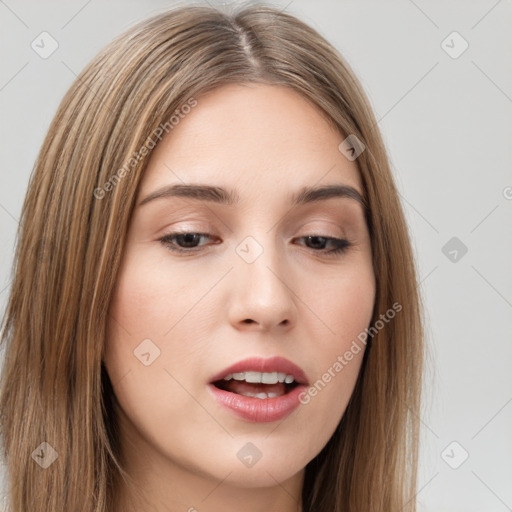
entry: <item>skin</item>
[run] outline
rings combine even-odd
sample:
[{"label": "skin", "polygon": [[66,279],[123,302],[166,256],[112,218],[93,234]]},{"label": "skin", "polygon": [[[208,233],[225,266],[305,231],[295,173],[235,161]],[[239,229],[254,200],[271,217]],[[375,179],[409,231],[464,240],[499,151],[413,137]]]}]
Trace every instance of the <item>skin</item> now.
[{"label": "skin", "polygon": [[[105,362],[118,402],[124,467],[143,491],[144,505],[133,506],[133,487],[120,488],[119,510],[223,512],[242,508],[247,512],[296,512],[299,508],[305,467],[329,441],[345,410],[360,370],[364,348],[310,401],[279,422],[255,423],[240,419],[213,399],[206,385],[214,375],[234,363],[249,356],[284,356],[305,370],[310,385],[319,380],[370,323],[375,294],[370,238],[362,206],[354,199],[337,197],[291,208],[288,197],[301,187],[336,184],[349,185],[364,194],[356,162],[348,160],[337,148],[345,137],[333,129],[316,107],[290,88],[257,84],[227,84],[197,98],[198,103],[154,149],[142,179],[111,306]],[[140,200],[162,186],[179,183],[200,183],[236,189],[241,201],[234,206],[181,197],[160,198],[139,206]],[[188,254],[173,252],[159,239],[180,229],[210,235],[197,240]],[[263,253],[249,265],[235,249],[249,235],[261,245]],[[147,367],[133,353],[144,339],[151,339],[161,354]],[[250,468],[241,463],[236,453],[249,441],[263,454],[260,460]],[[335,247],[328,241],[308,242],[309,235],[349,239],[353,244],[337,256],[325,253]],[[167,244],[187,248],[186,242],[179,238]]]}]

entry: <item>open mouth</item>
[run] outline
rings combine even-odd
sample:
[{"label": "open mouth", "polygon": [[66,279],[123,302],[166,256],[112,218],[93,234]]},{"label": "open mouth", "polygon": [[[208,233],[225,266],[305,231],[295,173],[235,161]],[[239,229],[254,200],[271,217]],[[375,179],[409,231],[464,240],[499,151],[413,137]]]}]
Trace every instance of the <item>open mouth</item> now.
[{"label": "open mouth", "polygon": [[265,373],[249,371],[251,372],[245,372],[230,374],[223,378],[212,383],[216,388],[240,395],[261,399],[276,398],[287,394],[299,385],[295,380],[293,376],[278,372]]}]

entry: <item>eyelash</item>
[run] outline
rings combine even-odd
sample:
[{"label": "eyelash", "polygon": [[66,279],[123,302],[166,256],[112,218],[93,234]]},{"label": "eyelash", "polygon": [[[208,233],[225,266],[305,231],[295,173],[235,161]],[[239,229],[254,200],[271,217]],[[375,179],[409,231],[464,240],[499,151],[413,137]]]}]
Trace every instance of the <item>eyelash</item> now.
[{"label": "eyelash", "polygon": [[[333,242],[338,246],[333,249],[329,250],[322,249],[318,250],[312,249],[313,252],[322,253],[329,257],[341,255],[347,251],[352,244],[349,240],[332,237],[327,237],[319,235],[306,235],[297,239],[306,239],[317,238],[324,239],[326,243]],[[175,232],[168,234],[158,240],[169,250],[178,253],[188,253],[188,254],[199,251],[197,247],[189,248],[182,248],[171,244],[171,240],[179,236],[196,235],[203,237],[211,237],[206,233],[202,233],[190,231],[185,231],[181,232]]]}]

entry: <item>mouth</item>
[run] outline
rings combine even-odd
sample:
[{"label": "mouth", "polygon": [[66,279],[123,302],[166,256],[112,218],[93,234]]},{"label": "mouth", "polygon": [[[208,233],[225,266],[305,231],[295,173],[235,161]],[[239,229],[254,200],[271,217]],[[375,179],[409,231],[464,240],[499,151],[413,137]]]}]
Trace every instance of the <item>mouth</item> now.
[{"label": "mouth", "polygon": [[299,385],[295,380],[293,376],[282,372],[265,372],[247,371],[241,372],[229,373],[222,379],[212,382],[215,387],[221,390],[248,397],[263,399],[280,397],[289,393]]},{"label": "mouth", "polygon": [[274,357],[268,359],[254,358],[245,359],[227,368],[212,378],[210,383],[218,389],[247,397],[263,399],[280,397],[289,393],[300,385],[307,385],[307,379],[302,369],[287,359],[280,357]]},{"label": "mouth", "polygon": [[289,415],[300,406],[300,395],[306,388],[308,381],[303,370],[290,361],[282,357],[273,357],[265,359],[257,357],[252,357],[239,362],[225,369],[210,379],[209,388],[213,398],[218,404],[240,419],[254,423],[262,423],[280,421]]}]

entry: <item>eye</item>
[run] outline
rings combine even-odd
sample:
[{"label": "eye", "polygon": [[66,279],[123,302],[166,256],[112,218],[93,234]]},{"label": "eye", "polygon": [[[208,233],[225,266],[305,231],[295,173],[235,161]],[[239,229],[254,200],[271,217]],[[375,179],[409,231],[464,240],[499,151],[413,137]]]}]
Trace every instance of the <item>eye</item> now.
[{"label": "eye", "polygon": [[176,233],[171,233],[158,240],[171,251],[184,253],[189,252],[194,252],[199,248],[198,243],[201,238],[211,238],[209,234],[204,233],[188,232],[174,232]]},{"label": "eye", "polygon": [[[348,248],[352,245],[349,241],[345,239],[341,239],[333,237],[326,237],[319,235],[309,235],[301,237],[296,240],[306,240],[306,243],[311,245],[315,252],[320,252],[325,254],[329,256],[333,255],[337,255],[346,252]],[[328,250],[325,246],[330,244],[334,248]]]},{"label": "eye", "polygon": [[[203,239],[209,239],[213,238],[208,233],[186,232],[175,232],[166,235],[158,240],[166,247],[173,252],[184,253],[188,253],[197,252],[203,244],[198,243]],[[307,246],[315,252],[319,252],[328,256],[334,256],[345,252],[352,244],[349,240],[332,237],[326,237],[319,235],[308,235],[294,240],[305,240]],[[333,246],[329,250],[328,246]]]}]

